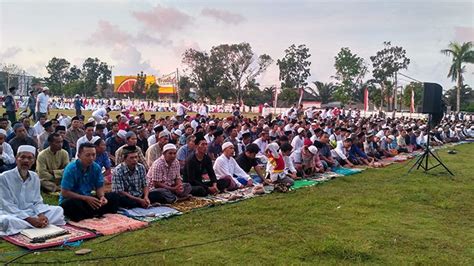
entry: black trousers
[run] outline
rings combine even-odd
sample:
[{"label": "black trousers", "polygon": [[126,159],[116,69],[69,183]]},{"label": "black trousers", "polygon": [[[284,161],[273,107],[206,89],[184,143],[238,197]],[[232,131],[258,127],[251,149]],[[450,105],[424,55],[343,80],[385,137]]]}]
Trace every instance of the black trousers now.
[{"label": "black trousers", "polygon": [[[123,195],[119,195],[118,197],[119,201],[119,207],[128,209],[142,207],[138,202],[128,197]],[[165,198],[159,192],[155,191],[151,191],[148,196],[150,203],[154,203],[158,202],[162,203],[166,203]]]},{"label": "black trousers", "polygon": [[6,111],[6,112],[8,116],[8,118],[12,124],[17,121],[16,116],[16,112],[14,111]]},{"label": "black trousers", "polygon": [[[204,185],[206,186],[192,185],[191,194],[191,195],[199,197],[204,197],[208,195],[209,195],[209,187],[211,187],[211,183],[210,182],[206,184]],[[227,179],[219,179],[221,180],[217,180],[217,187],[220,192],[222,192],[227,188],[230,186],[230,181]]]},{"label": "black trousers", "polygon": [[98,209],[94,209],[85,201],[77,199],[65,199],[60,205],[64,210],[64,215],[71,220],[76,222],[85,219],[102,216],[107,213],[116,213],[119,207],[119,197],[120,197],[117,193],[112,192],[104,194],[106,199],[107,199],[108,203]]}]

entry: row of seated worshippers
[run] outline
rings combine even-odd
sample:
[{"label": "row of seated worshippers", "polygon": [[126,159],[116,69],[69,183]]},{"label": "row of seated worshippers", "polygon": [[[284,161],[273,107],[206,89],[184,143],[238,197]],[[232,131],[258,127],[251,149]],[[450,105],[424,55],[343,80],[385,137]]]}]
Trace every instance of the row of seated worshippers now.
[{"label": "row of seated worshippers", "polygon": [[[429,136],[434,142],[443,143],[461,140],[469,136],[455,129],[453,136],[449,125],[444,134],[432,131],[426,136],[418,124],[413,127],[406,124],[402,126],[395,123],[388,125],[378,125],[374,123],[364,130],[313,123],[309,124],[290,121],[285,125],[263,125],[258,129],[244,125],[226,125],[220,122],[216,128],[208,120],[194,128],[191,123],[184,122],[183,134],[167,125],[150,127],[156,132],[153,137],[156,141],[144,151],[138,144],[139,128],[131,128],[124,132],[117,131],[106,140],[94,133],[94,123],[84,124],[85,134],[76,141],[76,160],[70,161],[64,147],[64,136],[58,132],[48,135],[49,147],[41,151],[36,160],[37,148],[33,145],[19,145],[14,153],[16,166],[0,175],[1,189],[1,203],[0,216],[1,234],[13,234],[24,228],[45,226],[49,223],[64,224],[64,216],[73,221],[77,221],[116,212],[120,208],[147,207],[154,203],[170,203],[188,199],[191,195],[202,197],[253,185],[257,183],[291,186],[294,180],[331,170],[340,165],[350,167],[362,164],[371,166],[380,159],[393,156],[398,153],[423,148]],[[47,180],[50,187],[56,186],[60,190],[59,207],[43,205],[39,186]],[[108,152],[107,141],[118,136],[121,144],[113,155]],[[70,130],[82,129],[82,120],[73,118]],[[15,131],[17,137],[22,135],[25,128],[18,125]],[[106,175],[110,175],[111,191],[106,191]],[[35,163],[38,174],[30,170]],[[43,180],[39,175],[51,175]],[[239,129],[242,134],[236,142]],[[254,168],[256,175],[249,175]],[[179,140],[185,135],[184,143]],[[115,164],[112,168],[111,157]]]}]

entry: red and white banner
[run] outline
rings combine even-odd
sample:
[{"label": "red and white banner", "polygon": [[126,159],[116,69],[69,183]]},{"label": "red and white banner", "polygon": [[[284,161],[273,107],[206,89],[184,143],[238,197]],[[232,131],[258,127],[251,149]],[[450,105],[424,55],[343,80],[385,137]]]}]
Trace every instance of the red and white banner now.
[{"label": "red and white banner", "polygon": [[412,88],[411,95],[411,101],[410,108],[410,112],[413,113],[415,112],[415,104],[414,95],[414,91]]},{"label": "red and white banner", "polygon": [[364,93],[364,111],[368,111],[369,107],[369,96],[368,98],[369,93],[367,88],[365,88]]}]

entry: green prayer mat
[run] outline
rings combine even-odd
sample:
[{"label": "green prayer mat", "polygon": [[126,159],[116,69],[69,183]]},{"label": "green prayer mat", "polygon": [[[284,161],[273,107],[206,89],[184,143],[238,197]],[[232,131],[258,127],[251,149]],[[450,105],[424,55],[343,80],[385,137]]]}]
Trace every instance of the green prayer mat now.
[{"label": "green prayer mat", "polygon": [[312,186],[316,185],[320,182],[312,180],[311,180],[295,180],[294,183],[295,184],[291,187],[289,188],[292,190],[300,189],[300,188]]},{"label": "green prayer mat", "polygon": [[359,169],[356,169],[344,168],[341,167],[336,169],[335,168],[334,172],[341,175],[347,176],[359,173],[363,170]]}]

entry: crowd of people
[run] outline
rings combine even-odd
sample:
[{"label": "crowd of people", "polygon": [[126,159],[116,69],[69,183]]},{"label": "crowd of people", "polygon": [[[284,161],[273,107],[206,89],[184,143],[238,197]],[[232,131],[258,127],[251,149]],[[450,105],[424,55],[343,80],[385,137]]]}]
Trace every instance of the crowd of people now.
[{"label": "crowd of people", "polygon": [[[447,116],[429,132],[425,119],[403,117],[397,118],[382,116],[361,117],[359,112],[334,108],[320,110],[313,107],[306,109],[295,107],[280,115],[273,115],[266,103],[260,116],[245,117],[236,109],[226,117],[220,118],[203,111],[190,115],[190,108],[183,102],[177,105],[175,116],[163,116],[153,113],[149,116],[142,112],[133,115],[128,109],[114,117],[110,115],[111,107],[103,105],[86,118],[82,113],[83,107],[76,109],[76,115],[72,117],[62,114],[54,118],[47,116],[51,104],[46,87],[38,96],[33,114],[24,113],[17,122],[15,108],[9,108],[0,121],[0,235],[15,234],[26,228],[43,228],[49,224],[64,225],[65,218],[76,221],[116,212],[120,208],[148,207],[156,203],[168,204],[187,200],[191,197],[202,197],[253,186],[273,185],[277,191],[286,191],[296,180],[333,170],[338,167],[355,167],[360,166],[379,167],[381,159],[421,149],[430,141],[431,146],[474,138],[474,122],[460,115],[453,117]],[[59,206],[50,206],[43,203],[40,190],[46,193],[59,193]]]}]

